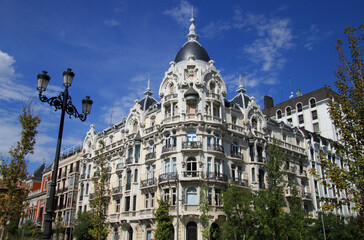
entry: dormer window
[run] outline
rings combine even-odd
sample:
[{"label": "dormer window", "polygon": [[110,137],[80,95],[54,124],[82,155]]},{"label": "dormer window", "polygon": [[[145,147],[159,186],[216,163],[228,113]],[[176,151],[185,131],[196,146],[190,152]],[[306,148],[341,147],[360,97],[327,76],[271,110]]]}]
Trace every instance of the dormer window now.
[{"label": "dormer window", "polygon": [[312,100],[311,98],[309,102],[310,104],[311,109],[312,108],[316,107],[316,101],[313,97]]},{"label": "dormer window", "polygon": [[299,103],[297,105],[297,112],[302,112],[302,105],[303,104]]},{"label": "dormer window", "polygon": [[289,116],[291,115],[291,107],[287,107],[286,110],[286,115]]},{"label": "dormer window", "polygon": [[283,111],[279,110],[277,112],[277,119],[281,119],[282,117],[282,112]]}]

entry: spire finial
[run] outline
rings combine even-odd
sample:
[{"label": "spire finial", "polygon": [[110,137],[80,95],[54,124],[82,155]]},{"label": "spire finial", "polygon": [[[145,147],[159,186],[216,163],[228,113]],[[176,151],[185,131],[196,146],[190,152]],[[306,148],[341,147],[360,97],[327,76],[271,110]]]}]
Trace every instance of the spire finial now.
[{"label": "spire finial", "polygon": [[146,92],[144,92],[144,96],[145,95],[151,96],[153,93],[150,88],[150,77],[148,77],[148,82]]},{"label": "spire finial", "polygon": [[243,84],[243,80],[241,75],[240,73],[239,80],[240,83],[237,90],[238,93],[244,93],[246,92],[245,85],[244,87],[246,79],[246,74],[243,74],[244,78],[244,85]]},{"label": "spire finial", "polygon": [[189,28],[189,32],[187,36],[186,37],[187,40],[190,41],[198,41],[198,37],[199,38],[197,34],[196,33],[196,28],[194,24],[195,21],[193,17],[193,7],[192,5],[191,12],[191,17],[190,22],[191,24]]}]

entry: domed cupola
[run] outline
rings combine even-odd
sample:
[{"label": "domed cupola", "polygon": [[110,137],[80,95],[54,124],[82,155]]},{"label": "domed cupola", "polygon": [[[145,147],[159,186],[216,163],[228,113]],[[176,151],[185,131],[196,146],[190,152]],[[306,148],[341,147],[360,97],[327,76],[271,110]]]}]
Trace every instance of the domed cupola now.
[{"label": "domed cupola", "polygon": [[195,60],[201,60],[206,62],[210,62],[210,57],[206,51],[198,41],[198,36],[196,33],[196,28],[194,24],[194,19],[193,16],[190,20],[191,25],[190,26],[188,35],[186,37],[187,41],[182,47],[177,54],[174,61],[176,63],[186,60],[188,60],[191,55],[193,56]]}]

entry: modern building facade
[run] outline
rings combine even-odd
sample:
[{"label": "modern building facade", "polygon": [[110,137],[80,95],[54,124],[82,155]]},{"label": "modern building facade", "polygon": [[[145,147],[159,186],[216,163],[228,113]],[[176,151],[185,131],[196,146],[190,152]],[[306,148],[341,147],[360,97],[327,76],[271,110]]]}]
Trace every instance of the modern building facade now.
[{"label": "modern building facade", "polygon": [[[289,100],[274,105],[273,99],[268,96],[264,96],[264,102],[265,108],[263,111],[264,114],[276,120],[299,127],[305,137],[306,152],[310,165],[309,167],[316,170],[316,172],[320,178],[324,178],[325,174],[322,168],[318,157],[319,153],[323,153],[325,157],[335,163],[342,168],[344,167],[340,157],[336,152],[332,142],[338,141],[340,137],[329,115],[329,101],[335,97],[336,93],[331,90],[327,87],[324,87],[303,95],[298,89],[297,95]],[[317,181],[311,173],[310,176],[310,183],[312,187],[312,193],[314,202],[314,208],[316,212],[322,211],[321,208],[322,204],[317,200],[322,197],[324,198],[341,197],[347,194],[343,191],[338,193],[329,181],[328,185],[324,186],[321,181]],[[347,216],[352,216],[357,213],[351,211],[352,205],[348,204],[332,211],[338,215]]]}]

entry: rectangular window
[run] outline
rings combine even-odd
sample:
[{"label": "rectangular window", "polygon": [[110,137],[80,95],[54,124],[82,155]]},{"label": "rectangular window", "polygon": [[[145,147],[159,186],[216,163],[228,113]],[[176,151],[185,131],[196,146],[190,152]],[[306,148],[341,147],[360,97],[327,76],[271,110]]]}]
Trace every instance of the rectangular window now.
[{"label": "rectangular window", "polygon": [[298,116],[299,124],[303,124],[304,123],[304,119],[303,115],[300,115]]},{"label": "rectangular window", "polygon": [[212,188],[208,188],[208,204],[211,205],[212,205]]},{"label": "rectangular window", "polygon": [[130,209],[130,197],[128,196],[129,197],[125,197],[125,211],[129,211]]},{"label": "rectangular window", "polygon": [[192,132],[188,132],[187,135],[187,142],[196,142],[197,138],[196,133],[195,131],[190,131]]},{"label": "rectangular window", "polygon": [[311,112],[312,114],[312,120],[317,120],[318,119],[317,112],[316,110],[315,110]]},{"label": "rectangular window", "polygon": [[251,162],[254,162],[254,145],[250,145],[249,148],[250,152],[250,156]]},{"label": "rectangular window", "polygon": [[118,213],[120,212],[120,199],[119,199],[117,200],[116,201],[116,207],[115,212]]},{"label": "rectangular window", "polygon": [[319,133],[320,132],[319,125],[318,123],[314,123],[313,126],[313,130],[315,133]]},{"label": "rectangular window", "polygon": [[173,163],[172,168],[173,173],[176,173],[177,172],[176,165],[176,158],[175,157],[171,158],[173,159]]},{"label": "rectangular window", "polygon": [[221,197],[221,190],[219,189],[215,189],[215,202],[217,206],[220,206],[221,202],[220,203]]},{"label": "rectangular window", "polygon": [[242,177],[243,173],[243,168],[240,166],[238,166],[238,179],[239,181],[243,179]]},{"label": "rectangular window", "polygon": [[164,165],[164,173],[169,173],[170,171],[170,159],[166,159]]},{"label": "rectangular window", "polygon": [[176,188],[172,188],[172,200],[171,205],[176,205],[177,201],[177,193]]},{"label": "rectangular window", "polygon": [[235,175],[236,167],[237,166],[233,165],[231,167],[231,175],[233,182],[235,180],[236,176],[235,177],[236,173]]},{"label": "rectangular window", "polygon": [[164,192],[164,201],[169,201],[170,196],[169,195],[169,189],[165,189]]},{"label": "rectangular window", "polygon": [[150,207],[153,208],[154,206],[154,196],[155,194],[154,193],[150,193]]},{"label": "rectangular window", "polygon": [[148,209],[149,203],[148,205],[149,201],[149,195],[147,192],[145,195],[145,208]]},{"label": "rectangular window", "polygon": [[138,162],[140,155],[140,145],[136,145],[135,148],[135,163],[139,163]]},{"label": "rectangular window", "polygon": [[137,199],[137,196],[133,196],[133,211],[136,211],[137,200],[136,202]]}]

